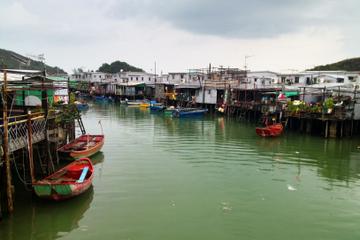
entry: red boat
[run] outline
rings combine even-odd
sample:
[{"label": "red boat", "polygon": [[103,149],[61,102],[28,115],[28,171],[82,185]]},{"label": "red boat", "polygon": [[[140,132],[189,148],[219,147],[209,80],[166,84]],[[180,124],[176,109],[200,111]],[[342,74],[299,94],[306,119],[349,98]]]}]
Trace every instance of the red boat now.
[{"label": "red boat", "polygon": [[104,135],[82,135],[74,140],[58,149],[59,156],[62,158],[72,159],[76,159],[83,158],[91,156],[100,151],[104,143]]},{"label": "red boat", "polygon": [[78,195],[86,191],[92,184],[93,177],[93,173],[94,169],[90,159],[86,158],[81,158],[83,159],[78,159],[51,175],[39,181],[36,181],[33,185],[34,190],[36,195],[41,198],[44,198],[58,201],[70,198]]},{"label": "red boat", "polygon": [[281,123],[276,124],[270,125],[262,128],[258,127],[257,126],[256,131],[257,135],[264,137],[275,137],[281,135],[283,131],[283,127]]}]

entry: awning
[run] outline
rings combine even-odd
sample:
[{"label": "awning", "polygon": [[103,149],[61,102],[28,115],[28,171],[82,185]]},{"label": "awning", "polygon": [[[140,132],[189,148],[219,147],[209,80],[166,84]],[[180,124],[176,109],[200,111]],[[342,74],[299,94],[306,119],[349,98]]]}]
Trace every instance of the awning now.
[{"label": "awning", "polygon": [[299,94],[299,92],[295,91],[285,91],[284,93],[286,97],[298,96]]}]

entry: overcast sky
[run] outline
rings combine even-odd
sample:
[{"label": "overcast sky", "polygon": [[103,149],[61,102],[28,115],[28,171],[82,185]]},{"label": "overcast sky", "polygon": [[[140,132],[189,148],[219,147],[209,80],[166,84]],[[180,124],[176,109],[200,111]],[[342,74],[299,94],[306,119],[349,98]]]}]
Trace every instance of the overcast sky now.
[{"label": "overcast sky", "polygon": [[45,54],[46,64],[59,66],[69,72],[74,68],[81,67],[95,71],[102,63],[117,60],[124,61],[148,71],[153,71],[156,60],[158,73],[172,71],[187,71],[188,69],[205,67],[211,62],[213,66],[236,67],[243,68],[246,55],[248,68],[252,70],[265,70],[282,71],[303,70],[317,65],[330,63],[347,58],[360,56],[360,0],[236,0],[73,0],[0,0],[0,47],[23,54]]}]

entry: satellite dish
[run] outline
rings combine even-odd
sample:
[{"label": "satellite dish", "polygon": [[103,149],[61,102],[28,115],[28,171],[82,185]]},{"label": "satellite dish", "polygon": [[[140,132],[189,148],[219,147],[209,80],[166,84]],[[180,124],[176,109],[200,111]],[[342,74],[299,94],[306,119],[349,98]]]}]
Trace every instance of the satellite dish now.
[{"label": "satellite dish", "polygon": [[26,97],[25,98],[25,105],[28,106],[40,106],[42,105],[41,101],[38,97],[31,95]]}]

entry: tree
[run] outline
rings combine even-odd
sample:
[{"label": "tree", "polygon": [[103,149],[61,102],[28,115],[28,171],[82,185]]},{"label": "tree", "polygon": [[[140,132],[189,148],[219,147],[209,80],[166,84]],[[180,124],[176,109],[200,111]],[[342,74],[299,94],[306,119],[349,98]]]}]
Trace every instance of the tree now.
[{"label": "tree", "polygon": [[142,69],[132,66],[125,62],[117,61],[115,61],[110,64],[110,65],[107,63],[103,63],[99,69],[98,70],[99,72],[112,73],[117,73],[121,71],[125,71],[126,72],[130,71],[135,72],[144,72]]}]

